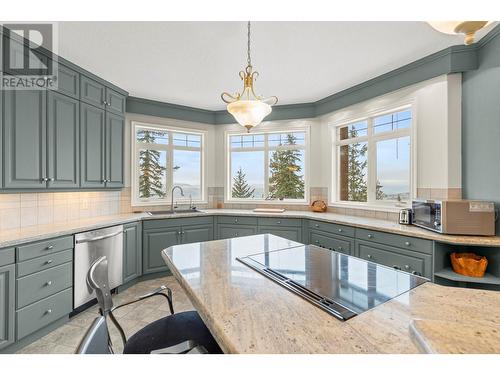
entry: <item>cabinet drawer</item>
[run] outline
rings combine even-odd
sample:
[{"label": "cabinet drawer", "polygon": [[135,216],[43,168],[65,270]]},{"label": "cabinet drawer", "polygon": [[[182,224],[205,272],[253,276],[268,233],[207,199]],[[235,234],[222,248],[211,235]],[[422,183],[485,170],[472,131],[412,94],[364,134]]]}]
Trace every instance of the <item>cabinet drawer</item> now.
[{"label": "cabinet drawer", "polygon": [[15,249],[13,248],[7,248],[5,249],[0,249],[0,266],[11,264],[15,262]]},{"label": "cabinet drawer", "polygon": [[53,294],[72,286],[72,263],[67,263],[27,276],[17,279],[16,285],[17,301],[17,308],[21,308],[36,301],[40,300]]},{"label": "cabinet drawer", "polygon": [[267,217],[262,217],[258,218],[258,225],[267,226],[275,226],[282,227],[280,226],[300,227],[302,223],[301,224],[301,219],[287,218],[283,218],[275,217],[277,218]]},{"label": "cabinet drawer", "polygon": [[353,227],[332,223],[320,222],[322,221],[309,220],[309,228],[324,231],[329,233],[341,235],[345,236],[354,237],[355,231]]},{"label": "cabinet drawer", "polygon": [[213,224],[213,216],[198,216],[200,217],[177,218],[159,219],[143,220],[143,227],[145,230],[150,229],[157,229],[173,227],[178,227],[192,225],[198,225]]},{"label": "cabinet drawer", "polygon": [[258,233],[261,234],[270,234],[291,240],[292,241],[298,242],[302,240],[302,228],[297,227],[277,226],[259,226]]},{"label": "cabinet drawer", "polygon": [[17,341],[30,334],[66,315],[72,311],[72,288],[69,288],[42,300],[17,311],[16,314],[16,321]]},{"label": "cabinet drawer", "polygon": [[251,226],[237,225],[219,225],[218,230],[218,239],[226,239],[239,237],[252,235],[256,235],[256,227]]},{"label": "cabinet drawer", "polygon": [[427,240],[423,239],[387,233],[363,229],[358,229],[356,233],[356,238],[361,240],[375,242],[398,247],[431,255],[432,253],[432,241]]},{"label": "cabinet drawer", "polygon": [[310,244],[329,249],[334,251],[339,252],[346,254],[351,254],[353,250],[353,241],[339,236],[327,236],[323,234],[314,231],[310,233],[309,242]]},{"label": "cabinet drawer", "polygon": [[73,257],[73,250],[71,249],[60,252],[43,256],[26,261],[18,263],[17,266],[17,278],[21,277],[57,266],[72,261]]},{"label": "cabinet drawer", "polygon": [[17,261],[19,262],[23,261],[37,257],[46,255],[64,250],[71,249],[73,248],[73,236],[68,236],[47,240],[41,241],[17,247]]},{"label": "cabinet drawer", "polygon": [[234,216],[219,216],[217,219],[219,224],[227,224],[246,225],[257,225],[257,217]]},{"label": "cabinet drawer", "polygon": [[431,256],[409,251],[405,251],[401,249],[391,247],[358,240],[357,245],[358,256],[363,259],[387,266],[402,270],[406,272],[413,273],[429,278],[431,277]]}]

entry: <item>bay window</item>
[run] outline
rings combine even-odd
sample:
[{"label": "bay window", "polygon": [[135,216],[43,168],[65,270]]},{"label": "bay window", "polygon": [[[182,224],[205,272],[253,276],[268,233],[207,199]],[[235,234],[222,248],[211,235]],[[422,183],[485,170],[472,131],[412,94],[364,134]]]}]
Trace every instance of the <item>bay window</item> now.
[{"label": "bay window", "polygon": [[174,200],[179,202],[191,200],[198,201],[205,201],[205,193],[203,171],[204,133],[199,131],[170,128],[164,126],[132,122],[132,129],[132,205],[157,205],[170,203],[170,192],[173,186],[178,185],[182,187],[184,192],[184,197],[180,196],[179,190],[175,190]]},{"label": "bay window", "polygon": [[284,131],[253,133],[229,133],[226,138],[227,154],[227,187],[226,200],[231,201],[249,202],[256,201],[266,201],[307,202],[307,162],[308,129],[303,128]]},{"label": "bay window", "polygon": [[336,172],[334,176],[333,203],[351,203],[359,205],[377,205],[402,206],[408,204],[412,196],[412,146],[411,142],[412,112],[410,107],[406,107],[336,126],[334,136],[334,152],[336,163]]}]

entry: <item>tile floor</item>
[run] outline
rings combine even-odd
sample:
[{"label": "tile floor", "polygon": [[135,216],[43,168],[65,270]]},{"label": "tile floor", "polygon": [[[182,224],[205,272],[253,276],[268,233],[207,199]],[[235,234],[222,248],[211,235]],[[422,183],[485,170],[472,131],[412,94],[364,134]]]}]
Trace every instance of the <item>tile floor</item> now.
[{"label": "tile floor", "polygon": [[[18,351],[19,354],[69,354],[74,353],[80,341],[93,321],[98,315],[98,308],[94,306],[71,318],[69,322],[36,341]],[[115,312],[115,316],[125,331],[127,338],[149,323],[169,314],[168,305],[164,297],[156,297],[124,307]],[[127,301],[150,291],[161,285],[171,288],[173,295],[174,312],[179,312],[194,309],[184,291],[172,276],[139,282],[122,293],[112,296],[115,304]],[[110,332],[115,352],[120,353],[124,349],[117,329],[111,323]]]}]

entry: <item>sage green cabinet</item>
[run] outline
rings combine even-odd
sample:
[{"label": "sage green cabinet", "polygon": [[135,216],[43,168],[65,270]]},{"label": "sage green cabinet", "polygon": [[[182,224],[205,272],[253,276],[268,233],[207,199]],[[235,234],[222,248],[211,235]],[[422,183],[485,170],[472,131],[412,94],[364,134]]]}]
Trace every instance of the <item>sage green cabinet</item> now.
[{"label": "sage green cabinet", "polygon": [[235,238],[245,236],[253,235],[257,234],[257,227],[248,225],[236,225],[218,224],[217,231],[218,235],[217,239],[224,239]]},{"label": "sage green cabinet", "polygon": [[81,101],[94,106],[101,109],[104,109],[106,105],[106,100],[105,91],[106,89],[104,85],[84,75],[80,75],[80,97]]},{"label": "sage green cabinet", "polygon": [[15,264],[0,267],[0,349],[4,348],[13,343],[15,339],[14,335],[15,333],[14,319],[15,309]]},{"label": "sage green cabinet", "polygon": [[126,283],[138,277],[142,274],[142,228],[141,221],[124,225],[123,240],[124,251],[123,252],[123,283]]},{"label": "sage green cabinet", "polygon": [[80,103],[80,110],[80,175],[81,187],[86,188],[105,188],[105,111],[88,104]]},{"label": "sage green cabinet", "polygon": [[79,155],[80,123],[79,100],[63,95],[57,92],[48,92],[48,99],[47,148],[47,166],[48,188],[79,188]]},{"label": "sage green cabinet", "polygon": [[354,254],[354,240],[348,237],[344,236],[340,236],[328,233],[317,231],[310,230],[309,235],[308,244],[312,244],[321,247],[329,249],[333,251],[339,252],[350,255]]},{"label": "sage green cabinet", "polygon": [[46,188],[47,183],[46,176],[46,110],[47,92],[43,90],[3,90],[3,150],[4,172],[4,189],[15,189],[36,188],[41,189]]},{"label": "sage green cabinet", "polygon": [[179,244],[180,242],[180,228],[176,227],[170,227],[172,228],[156,229],[152,229],[144,230],[143,235],[143,274],[149,274],[168,270],[161,255],[161,251],[168,247]]},{"label": "sage green cabinet", "polygon": [[105,171],[106,187],[114,188],[123,187],[124,181],[124,133],[125,121],[123,116],[117,115],[106,111],[106,120],[105,143],[106,147],[105,162]]},{"label": "sage green cabinet", "polygon": [[192,218],[164,219],[143,221],[143,274],[148,274],[168,270],[161,255],[161,251],[173,245],[184,244],[213,240],[214,236],[213,217],[194,217]]},{"label": "sage green cabinet", "polygon": [[300,242],[302,241],[302,227],[287,227],[265,226],[259,226],[258,231],[259,234],[271,234],[288,239],[293,241]]},{"label": "sage green cabinet", "polygon": [[114,90],[107,87],[106,90],[106,110],[115,113],[119,115],[124,115],[125,111],[126,101],[126,96],[121,94]]},{"label": "sage green cabinet", "polygon": [[68,67],[60,62],[58,62],[57,66],[58,70],[57,75],[57,87],[56,91],[62,94],[66,95],[75,99],[79,99],[80,95],[80,74],[72,69]]}]

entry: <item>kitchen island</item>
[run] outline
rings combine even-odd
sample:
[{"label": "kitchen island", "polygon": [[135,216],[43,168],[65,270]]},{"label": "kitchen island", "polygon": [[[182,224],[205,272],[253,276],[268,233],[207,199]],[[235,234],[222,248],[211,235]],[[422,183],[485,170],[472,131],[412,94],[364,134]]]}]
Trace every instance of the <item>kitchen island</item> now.
[{"label": "kitchen island", "polygon": [[[302,244],[275,236],[266,234],[222,240],[172,246],[162,252],[168,266],[187,294],[225,353],[417,353],[421,352],[454,353],[500,353],[500,292],[444,287],[428,282],[374,308],[346,321],[341,321],[238,261],[236,258],[262,252],[294,247]],[[476,323],[477,329],[470,329],[470,322]]]}]

